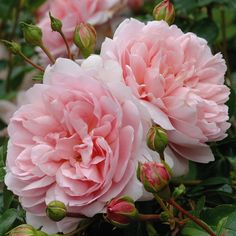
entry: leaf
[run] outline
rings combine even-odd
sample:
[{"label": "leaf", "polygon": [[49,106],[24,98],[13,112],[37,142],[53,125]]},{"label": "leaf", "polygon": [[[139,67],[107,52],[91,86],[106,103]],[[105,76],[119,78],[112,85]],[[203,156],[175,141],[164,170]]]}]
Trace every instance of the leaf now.
[{"label": "leaf", "polygon": [[223,205],[218,206],[212,209],[205,209],[201,214],[201,219],[204,221],[208,224],[212,226],[216,226],[221,219],[228,216],[229,215],[235,211],[236,211],[236,206],[234,205],[227,204],[223,204]]},{"label": "leaf", "polygon": [[217,236],[236,236],[236,226],[235,221],[236,223],[236,211],[235,211],[228,216],[229,217],[224,217],[224,218],[220,220],[217,226]]},{"label": "leaf", "polygon": [[195,236],[193,235],[200,236],[209,236],[209,234],[204,231],[201,230],[193,227],[184,227],[182,231],[181,232],[181,236]]},{"label": "leaf", "polygon": [[219,31],[218,27],[214,21],[209,18],[205,18],[195,22],[195,23],[191,30],[193,32],[197,34],[198,36],[203,38],[207,40],[209,44],[211,44],[217,39],[219,32]]},{"label": "leaf", "polygon": [[10,208],[11,204],[14,199],[14,195],[11,191],[7,190],[6,186],[3,191],[3,198],[4,206],[4,210],[8,210],[6,209]]},{"label": "leaf", "polygon": [[196,205],[195,209],[193,213],[196,217],[199,217],[202,210],[205,204],[206,198],[205,196],[202,196],[198,201]]},{"label": "leaf", "polygon": [[0,167],[0,182],[3,182],[6,174],[5,168],[4,167]]},{"label": "leaf", "polygon": [[8,210],[4,212],[4,213],[0,218],[0,235],[3,235],[10,230],[12,226],[17,218],[17,213],[16,209],[8,209]]}]

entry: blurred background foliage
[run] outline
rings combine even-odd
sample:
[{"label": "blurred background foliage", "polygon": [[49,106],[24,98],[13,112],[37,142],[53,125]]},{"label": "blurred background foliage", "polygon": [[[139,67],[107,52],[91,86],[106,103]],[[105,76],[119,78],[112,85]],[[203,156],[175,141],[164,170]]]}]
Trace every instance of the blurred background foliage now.
[{"label": "blurred background foliage", "polygon": [[[189,175],[173,180],[172,187],[176,186],[181,183],[184,183],[186,187],[186,194],[179,198],[179,202],[194,214],[210,225],[214,230],[216,228],[219,236],[227,228],[227,232],[223,235],[228,235],[232,236],[236,235],[236,224],[231,222],[236,222],[236,121],[236,16],[236,0],[173,0],[176,12],[176,18],[175,23],[185,32],[191,31],[204,38],[208,41],[212,49],[213,53],[222,52],[228,66],[228,70],[226,76],[226,84],[231,88],[231,95],[228,102],[230,118],[232,125],[228,132],[228,137],[222,141],[210,144],[215,155],[215,161],[205,165],[191,162]],[[25,44],[19,25],[20,21],[35,22],[35,11],[45,0],[0,0],[0,39],[15,40],[22,44],[23,52],[29,57],[35,57],[35,52],[33,48]],[[0,100],[14,101],[18,92],[21,88],[23,80],[33,69],[17,56],[14,56],[9,53],[6,57],[0,59]],[[92,224],[86,232],[86,235],[101,235],[109,233],[113,235],[147,235],[151,236],[158,235],[164,236],[170,235],[169,226],[161,224],[141,223],[135,223],[125,230],[115,229],[110,225],[104,222],[101,216],[97,216],[97,220]],[[24,213],[17,199],[11,192],[6,189],[2,182],[0,189],[0,235],[3,235],[13,227],[25,221],[24,217]],[[146,0],[144,7],[137,12],[133,13],[133,17],[140,19],[144,21],[152,20],[152,9],[161,1],[157,1]],[[182,230],[174,235],[192,236],[194,235],[203,236],[208,235],[193,223],[188,222]],[[4,181],[6,150],[7,140],[1,135],[0,140],[0,182]],[[137,203],[137,206],[143,214],[159,208],[152,202]],[[7,124],[0,120],[0,131],[3,131]],[[3,71],[6,71],[3,79]]]}]

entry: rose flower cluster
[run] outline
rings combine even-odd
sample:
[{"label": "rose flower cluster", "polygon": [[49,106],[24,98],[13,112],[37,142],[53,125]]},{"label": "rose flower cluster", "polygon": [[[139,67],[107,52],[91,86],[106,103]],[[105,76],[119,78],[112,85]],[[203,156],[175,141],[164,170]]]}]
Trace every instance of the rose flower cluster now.
[{"label": "rose flower cluster", "polygon": [[[229,126],[228,119],[228,109],[225,103],[229,97],[229,89],[224,84],[225,62],[220,53],[213,55],[205,40],[192,33],[184,33],[175,25],[170,26],[164,21],[151,21],[146,24],[134,19],[127,19],[118,26],[113,38],[106,38],[102,45],[100,55],[91,55],[87,59],[73,61],[72,59],[58,58],[54,64],[48,65],[44,73],[42,84],[36,84],[27,91],[25,104],[16,111],[10,121],[8,128],[9,137],[5,183],[9,189],[17,195],[27,214],[27,223],[50,233],[62,232],[66,233],[76,228],[78,224],[78,219],[67,217],[58,222],[53,222],[47,217],[45,209],[50,202],[56,200],[64,203],[68,211],[90,217],[105,211],[106,203],[116,197],[127,195],[135,201],[151,198],[136,176],[138,164],[150,161],[160,162],[160,156],[146,145],[146,135],[154,123],[167,133],[168,143],[163,154],[174,175],[178,176],[188,173],[188,160],[204,163],[215,160],[210,148],[206,143],[223,139]],[[63,29],[68,40],[72,40],[73,29],[80,20],[96,24],[104,23],[111,15],[104,15],[104,11],[110,13],[117,1],[77,1],[65,1],[53,0],[42,7],[46,11],[52,6],[51,12],[63,21]],[[41,21],[39,25],[43,27],[43,39],[55,56],[66,56],[66,48],[57,46],[63,43],[52,35],[48,26],[50,20],[44,16],[42,11],[37,14]]]}]

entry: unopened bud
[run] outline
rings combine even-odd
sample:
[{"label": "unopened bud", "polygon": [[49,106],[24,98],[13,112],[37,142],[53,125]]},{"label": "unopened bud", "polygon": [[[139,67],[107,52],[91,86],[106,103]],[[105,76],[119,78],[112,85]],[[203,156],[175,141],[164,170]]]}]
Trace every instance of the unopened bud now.
[{"label": "unopened bud", "polygon": [[159,21],[160,20],[164,20],[170,25],[174,22],[175,16],[175,12],[173,4],[169,1],[171,0],[165,0],[161,2],[154,8],[153,13],[153,15],[154,19]]},{"label": "unopened bud", "polygon": [[164,129],[157,125],[153,125],[149,130],[147,136],[147,145],[150,149],[159,153],[163,153],[168,143],[168,136]]},{"label": "unopened bud", "polygon": [[47,205],[46,212],[48,217],[52,220],[58,222],[56,221],[61,221],[62,219],[66,217],[67,210],[65,204],[63,202],[57,201],[53,201],[51,202]]},{"label": "unopened bud", "polygon": [[131,222],[132,220],[137,219],[138,215],[138,212],[134,204],[134,200],[127,196],[122,196],[124,197],[116,198],[112,199],[107,205],[107,211],[106,218],[109,222],[118,227],[124,227],[128,226]]},{"label": "unopened bud", "polygon": [[186,189],[184,185],[182,183],[181,185],[175,188],[172,194],[172,198],[176,199],[177,198],[185,193]]},{"label": "unopened bud", "polygon": [[147,162],[145,163],[139,163],[138,166],[137,175],[138,179],[142,182],[146,191],[153,193],[157,193],[163,189],[168,185],[171,178],[170,171],[169,173],[169,168],[167,168],[167,164],[160,163],[154,162]]},{"label": "unopened bud", "polygon": [[86,58],[93,53],[96,43],[96,31],[94,28],[94,27],[87,23],[81,23],[75,28],[73,40],[76,45],[80,50],[83,56]]},{"label": "unopened bud", "polygon": [[49,15],[51,23],[51,28],[52,30],[57,32],[61,32],[62,28],[62,22],[58,19],[52,16],[50,11],[49,14]]},{"label": "unopened bud", "polygon": [[42,30],[38,26],[31,24],[29,24],[22,22],[21,25],[23,32],[24,37],[27,43],[29,43],[33,45],[34,46],[41,46],[42,44]]},{"label": "unopened bud", "polygon": [[170,214],[168,212],[164,211],[162,213],[161,211],[160,217],[161,221],[165,222],[169,220],[170,218]]},{"label": "unopened bud", "polygon": [[17,43],[12,41],[12,42],[5,40],[1,40],[11,52],[15,54],[19,54],[21,52],[21,48],[20,44]]},{"label": "unopened bud", "polygon": [[36,231],[31,225],[25,224],[21,224],[23,225],[20,225],[10,231],[8,235],[11,236],[34,236],[36,235]]}]

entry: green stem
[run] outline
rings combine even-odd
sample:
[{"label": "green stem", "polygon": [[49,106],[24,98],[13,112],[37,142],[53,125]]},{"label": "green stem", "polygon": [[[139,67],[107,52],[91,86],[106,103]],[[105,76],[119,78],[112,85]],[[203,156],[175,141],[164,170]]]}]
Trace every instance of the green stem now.
[{"label": "green stem", "polygon": [[164,152],[160,152],[159,155],[161,160],[164,161],[165,161]]},{"label": "green stem", "polygon": [[213,232],[211,228],[199,219],[196,217],[192,215],[187,211],[180,206],[174,199],[171,199],[167,200],[167,202],[181,212],[189,218],[203,229],[209,234],[212,236],[216,236],[217,235]]},{"label": "green stem", "polygon": [[43,44],[43,43],[40,45],[39,46],[44,52],[48,57],[49,59],[52,63],[53,65],[55,63],[55,59],[50,52]]}]

